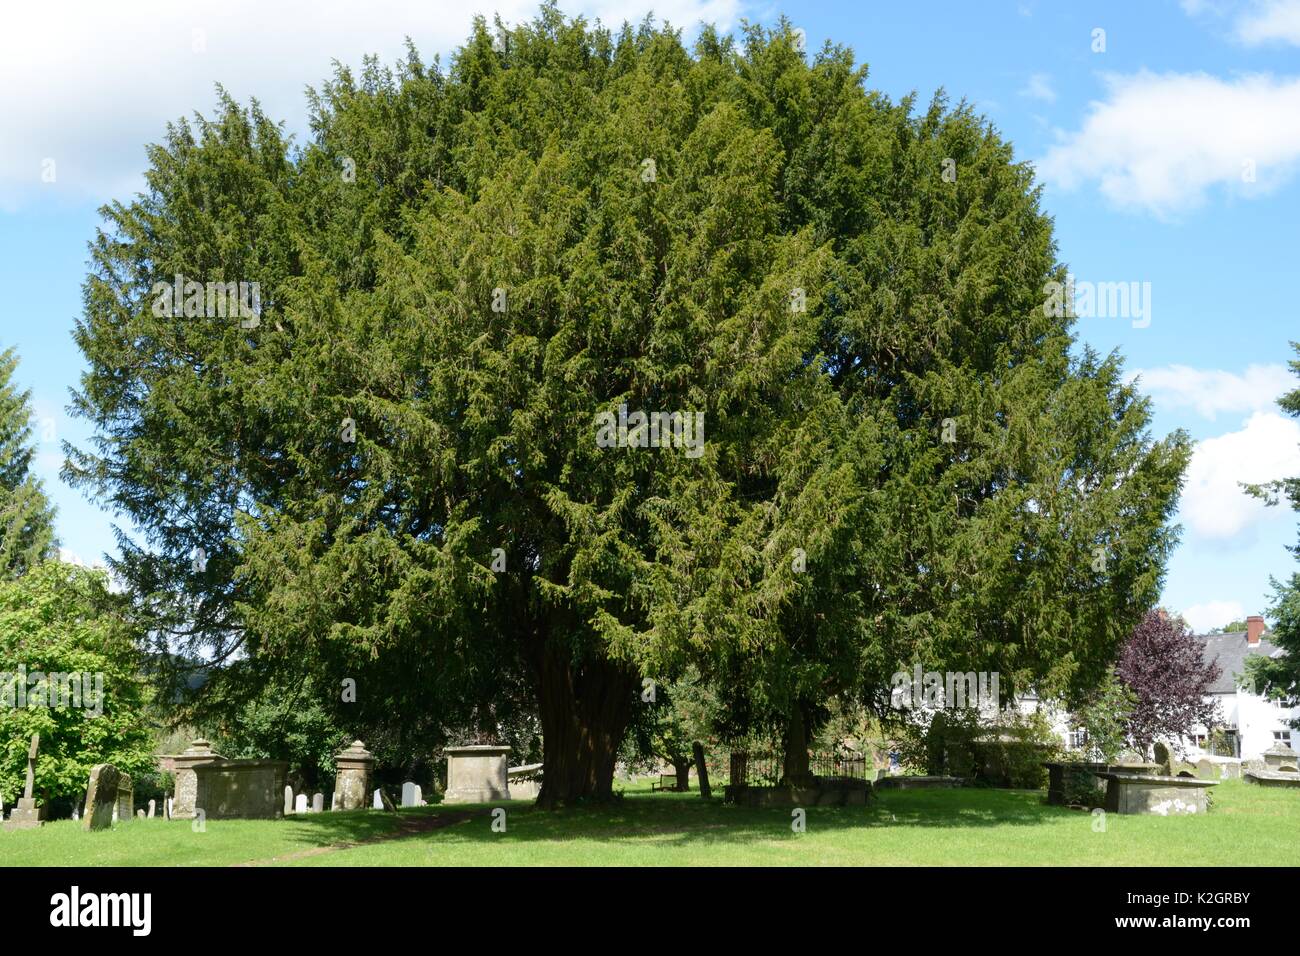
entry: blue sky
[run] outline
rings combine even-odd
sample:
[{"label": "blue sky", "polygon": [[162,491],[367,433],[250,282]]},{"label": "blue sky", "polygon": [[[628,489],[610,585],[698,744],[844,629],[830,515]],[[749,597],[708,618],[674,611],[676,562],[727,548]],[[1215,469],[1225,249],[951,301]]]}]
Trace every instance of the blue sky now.
[{"label": "blue sky", "polygon": [[[1300,339],[1295,228],[1300,219],[1300,0],[1158,0],[1077,4],[1026,1],[859,2],[803,3],[785,9],[815,51],[827,39],[850,46],[870,68],[869,84],[896,98],[915,90],[924,103],[939,86],[982,111],[1039,171],[1047,211],[1055,218],[1060,255],[1081,282],[1150,282],[1150,323],[1082,316],[1077,335],[1100,350],[1120,349],[1155,401],[1157,434],[1182,426],[1198,441],[1179,518],[1185,533],[1169,569],[1164,601],[1202,629],[1266,609],[1269,577],[1292,572],[1295,514],[1264,508],[1241,494],[1236,484],[1300,473],[1300,424],[1283,416],[1273,402],[1297,381],[1286,373],[1290,339]],[[220,81],[240,100],[255,96],[292,131],[304,131],[304,87],[328,75],[331,58],[355,65],[366,52],[393,63],[408,33],[426,56],[449,54],[466,35],[473,11],[498,11],[508,24],[532,14],[535,5],[421,2],[193,3],[141,0],[127,6],[58,1],[9,9],[0,45],[0,279],[7,307],[0,321],[0,347],[16,345],[22,360],[18,380],[34,392],[40,473],[59,510],[58,529],[65,551],[90,564],[115,547],[110,516],[59,481],[60,440],[86,444],[88,429],[67,415],[68,394],[84,364],[70,337],[98,204],[139,189],[145,142],[160,140],[167,120],[213,107],[212,83]],[[771,24],[783,8],[730,0],[672,0],[652,8],[692,34],[701,19],[733,31],[743,19]],[[643,17],[650,3],[564,3],[564,10],[612,22]]]}]

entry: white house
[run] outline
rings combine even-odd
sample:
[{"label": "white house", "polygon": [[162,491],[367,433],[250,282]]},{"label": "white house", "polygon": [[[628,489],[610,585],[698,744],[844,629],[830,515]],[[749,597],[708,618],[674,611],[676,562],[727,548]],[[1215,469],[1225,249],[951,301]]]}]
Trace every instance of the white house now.
[{"label": "white house", "polygon": [[[1258,760],[1263,752],[1279,742],[1296,749],[1300,733],[1291,729],[1290,722],[1300,718],[1300,708],[1285,708],[1257,693],[1246,679],[1246,663],[1253,655],[1275,657],[1285,653],[1267,640],[1264,619],[1258,615],[1247,618],[1247,630],[1197,636],[1205,645],[1205,659],[1218,661],[1221,673],[1211,688],[1211,697],[1218,702],[1222,731],[1226,734],[1229,752],[1222,755]],[[1209,729],[1197,726],[1189,739],[1183,741],[1193,759],[1210,753]]]},{"label": "white house", "polygon": [[[1206,697],[1218,703],[1219,723],[1216,728],[1226,739],[1225,751],[1217,755],[1260,760],[1263,752],[1279,742],[1296,749],[1300,739],[1300,732],[1292,729],[1289,722],[1300,718],[1300,708],[1283,707],[1256,692],[1246,679],[1246,661],[1253,655],[1276,656],[1285,653],[1267,640],[1263,616],[1248,617],[1246,630],[1194,636],[1204,645],[1204,658],[1219,663],[1220,673]],[[1045,709],[1067,749],[1078,749],[1084,745],[1084,732],[1074,725],[1070,714],[1028,696],[1017,701],[1021,711]],[[1199,725],[1181,743],[1180,751],[1193,762],[1203,756],[1214,756],[1210,747],[1210,729]]]}]

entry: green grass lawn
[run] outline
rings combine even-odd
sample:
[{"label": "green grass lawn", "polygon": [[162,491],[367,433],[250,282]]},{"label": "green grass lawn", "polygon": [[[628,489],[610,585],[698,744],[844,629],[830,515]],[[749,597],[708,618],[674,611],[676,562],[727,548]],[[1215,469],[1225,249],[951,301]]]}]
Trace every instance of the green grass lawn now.
[{"label": "green grass lawn", "polygon": [[[243,863],[340,866],[535,865],[1090,865],[1294,865],[1300,862],[1300,792],[1227,781],[1214,788],[1214,806],[1208,815],[1191,817],[1107,816],[1105,832],[1096,832],[1090,814],[1044,805],[1041,792],[973,789],[886,791],[867,808],[808,808],[806,833],[792,833],[790,810],[737,808],[700,800],[697,794],[649,793],[648,784],[631,786],[620,803],[605,807],[543,812],[524,802],[505,803],[507,832],[493,832],[488,807],[431,807],[391,814],[369,811],[288,818],[280,821],[208,821],[205,833],[195,833],[188,822],[133,821],[106,832],[85,833],[72,821],[52,822],[39,830],[0,833],[0,865],[224,865]],[[313,848],[368,840],[434,822],[440,815],[473,811],[473,817],[447,826],[368,845],[311,854]]]}]

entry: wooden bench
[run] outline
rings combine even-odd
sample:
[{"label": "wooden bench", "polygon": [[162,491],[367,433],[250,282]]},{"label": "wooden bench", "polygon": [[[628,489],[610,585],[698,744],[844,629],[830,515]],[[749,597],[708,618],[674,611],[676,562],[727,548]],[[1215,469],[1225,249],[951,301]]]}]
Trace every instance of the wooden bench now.
[{"label": "wooden bench", "polygon": [[660,774],[658,782],[652,782],[651,785],[652,792],[657,791],[663,792],[676,790],[678,778],[675,772],[670,774]]}]

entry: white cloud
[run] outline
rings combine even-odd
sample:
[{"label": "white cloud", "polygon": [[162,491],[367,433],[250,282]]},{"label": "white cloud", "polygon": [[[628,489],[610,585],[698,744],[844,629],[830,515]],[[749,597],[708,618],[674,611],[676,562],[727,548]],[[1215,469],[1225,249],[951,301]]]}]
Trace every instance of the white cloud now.
[{"label": "white cloud", "polygon": [[[86,0],[6,4],[0,47],[0,211],[39,198],[79,201],[127,197],[141,186],[146,144],[162,140],[167,122],[214,108],[214,83],[221,82],[240,102],[256,96],[272,118],[286,120],[290,132],[306,130],[305,86],[317,86],[330,74],[332,58],[357,68],[364,54],[375,53],[386,66],[402,57],[407,34],[427,62],[438,52],[444,58],[467,38],[474,13],[498,11],[508,25],[535,17],[538,0],[495,0],[480,3],[326,0],[267,3],[250,0],[201,0],[183,5],[169,0],[135,0],[128,5]],[[565,5],[565,11],[617,28],[625,19],[635,24],[650,10],[691,35],[701,19],[728,30],[737,23],[743,0],[579,0]],[[42,182],[43,161],[54,160],[55,182]]]},{"label": "white cloud", "polygon": [[1235,601],[1210,601],[1190,606],[1181,613],[1183,617],[1194,633],[1203,634],[1234,621],[1242,620],[1247,616],[1241,604]]},{"label": "white cloud", "polygon": [[1187,471],[1180,509],[1181,518],[1192,532],[1206,539],[1225,541],[1235,538],[1255,525],[1268,520],[1292,520],[1294,514],[1285,508],[1269,508],[1243,491],[1238,483],[1260,483],[1300,474],[1300,423],[1275,412],[1256,412],[1250,416],[1241,430],[1204,440],[1197,444]]},{"label": "white cloud", "polygon": [[1057,96],[1052,86],[1050,76],[1042,73],[1035,73],[1030,76],[1025,87],[1020,91],[1020,95],[1033,99],[1049,102],[1054,102]]},{"label": "white cloud", "polygon": [[1279,42],[1300,46],[1300,0],[1264,0],[1253,5],[1252,9],[1237,20],[1235,30],[1237,39],[1248,45],[1256,45],[1272,42]]},{"label": "white cloud", "polygon": [[1296,386],[1296,381],[1284,364],[1249,365],[1242,374],[1213,369],[1197,369],[1183,365],[1174,364],[1166,367],[1138,370],[1131,376],[1140,379],[1139,390],[1151,395],[1162,408],[1191,408],[1207,419],[1214,421],[1218,412],[1242,413],[1273,410],[1279,397]]},{"label": "white cloud", "polygon": [[1267,75],[1246,75],[1227,80],[1206,74],[1155,74],[1145,70],[1132,76],[1106,76],[1107,99],[1090,103],[1090,111],[1079,131],[1064,133],[1037,166],[1045,181],[1068,190],[1095,181],[1103,194],[1117,206],[1144,209],[1164,216],[1202,203],[1208,189],[1216,185],[1245,196],[1263,195],[1290,178],[1300,157],[1300,77],[1273,78]]}]

